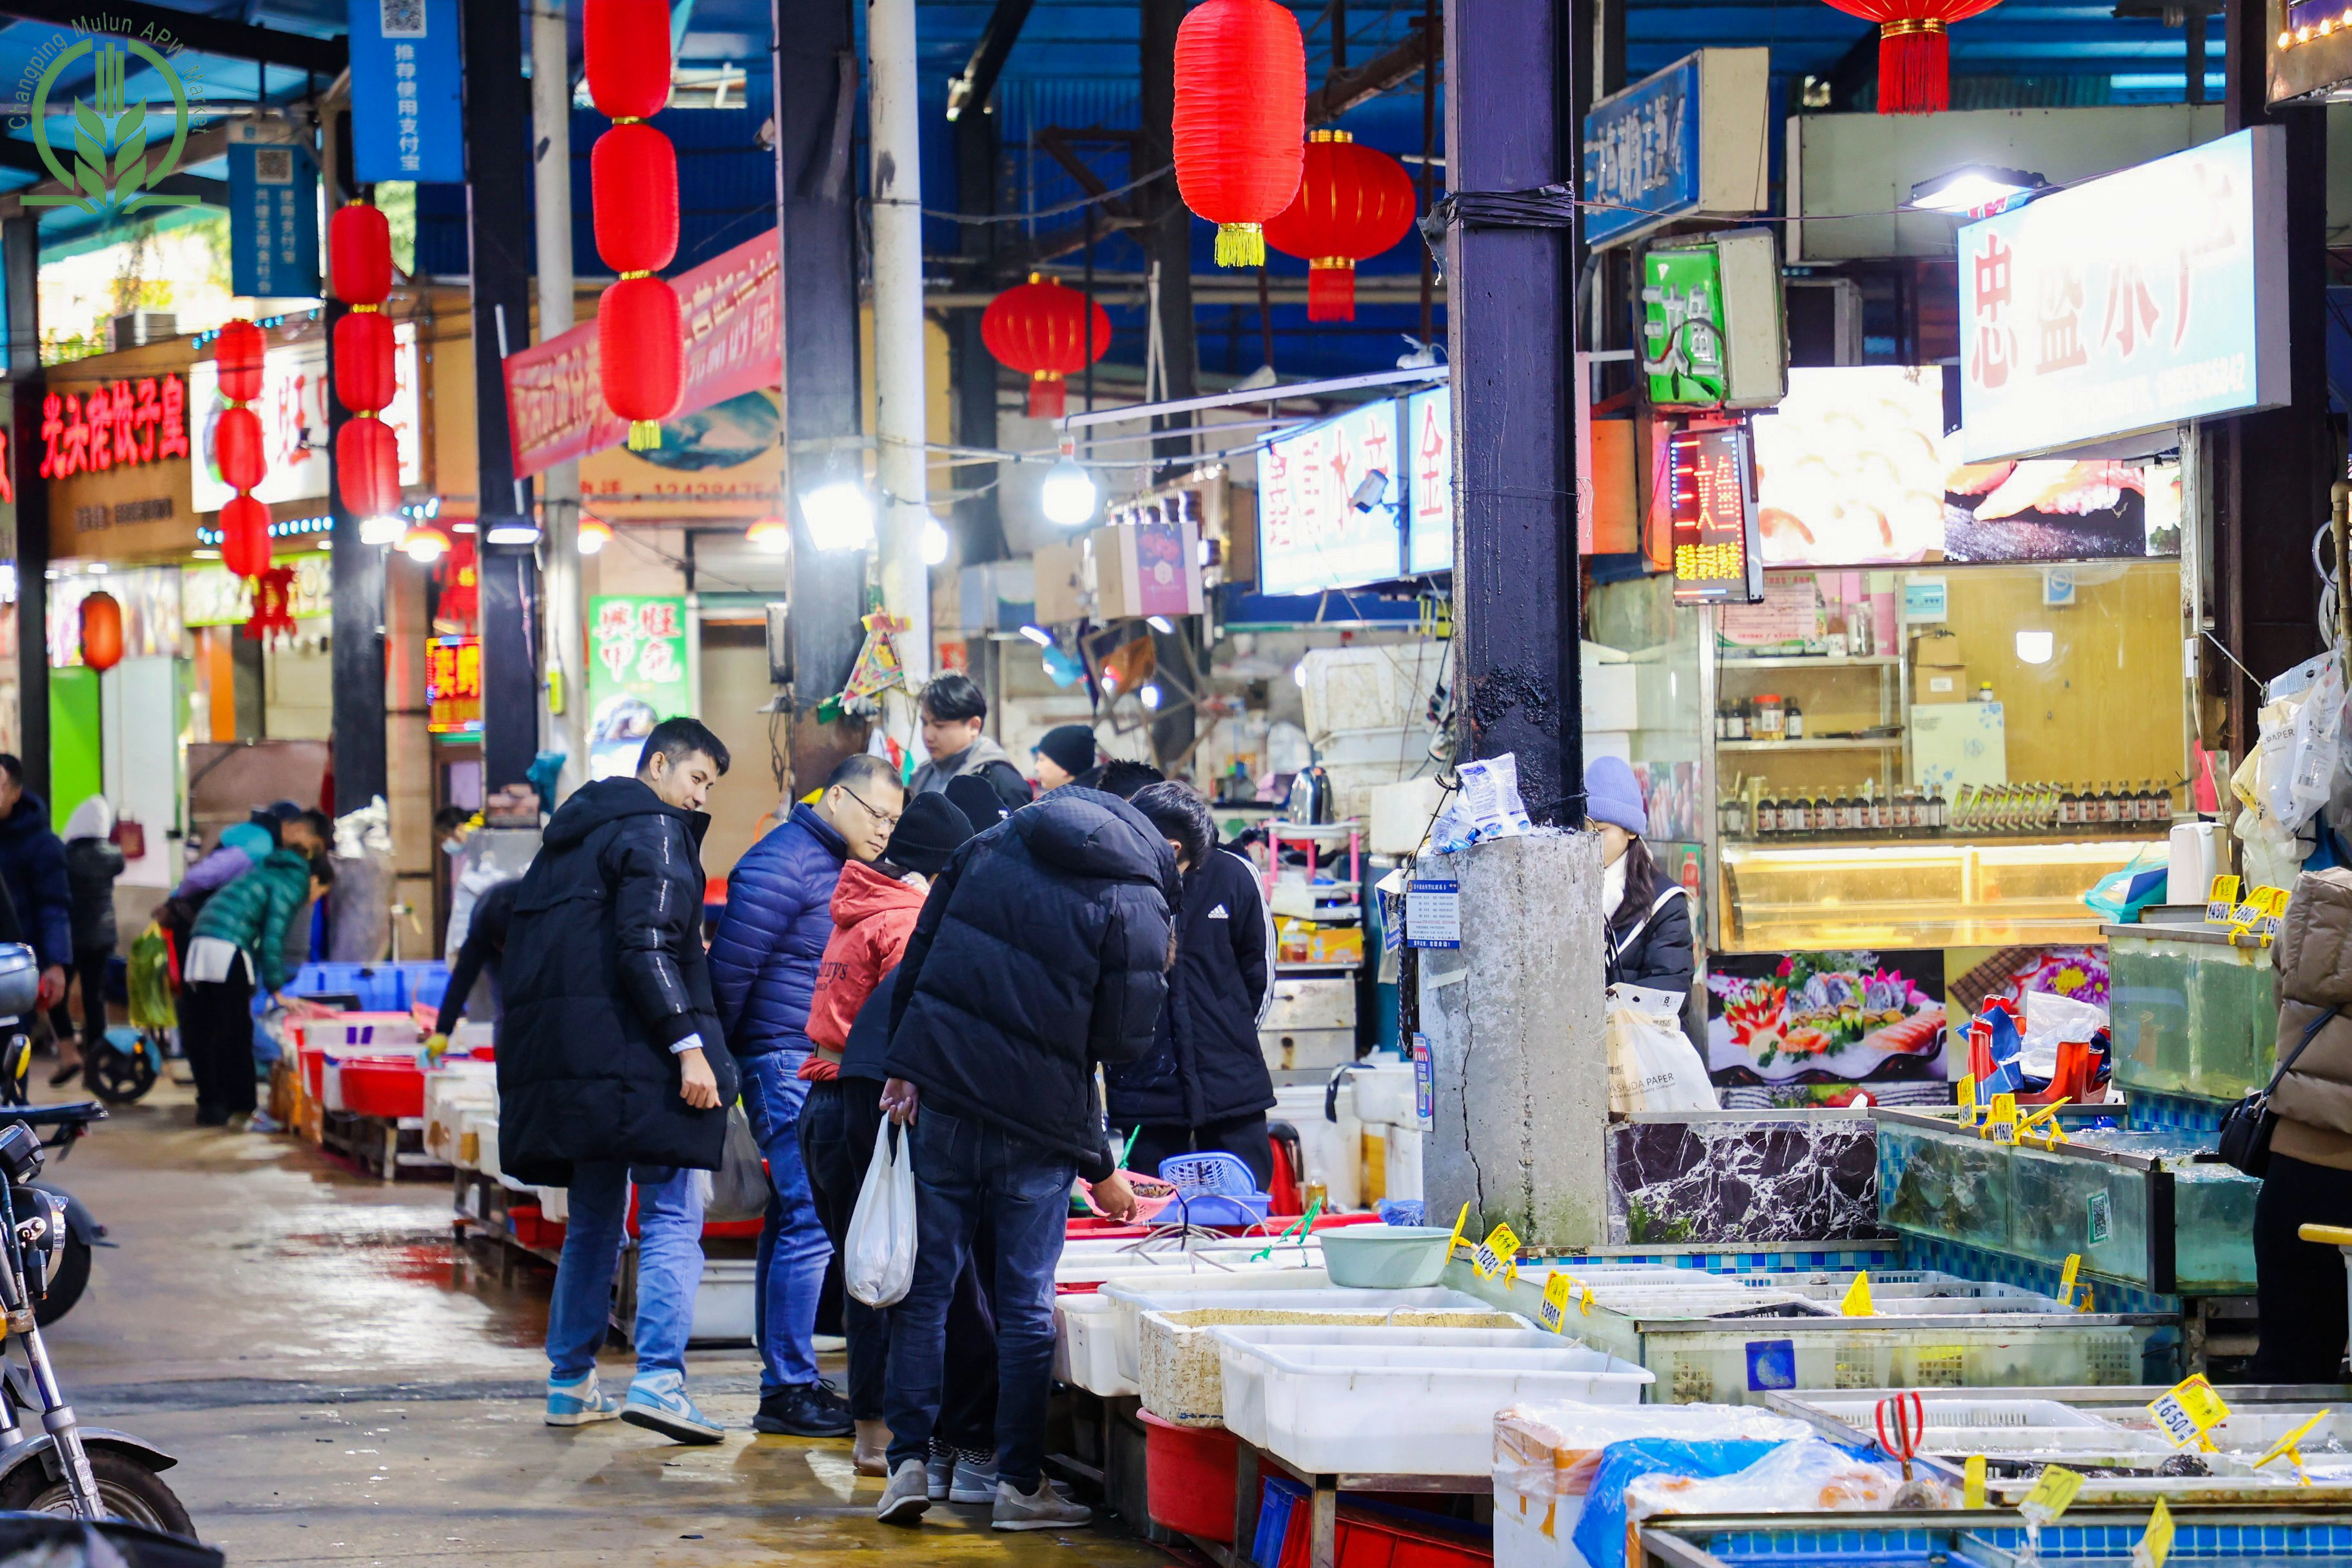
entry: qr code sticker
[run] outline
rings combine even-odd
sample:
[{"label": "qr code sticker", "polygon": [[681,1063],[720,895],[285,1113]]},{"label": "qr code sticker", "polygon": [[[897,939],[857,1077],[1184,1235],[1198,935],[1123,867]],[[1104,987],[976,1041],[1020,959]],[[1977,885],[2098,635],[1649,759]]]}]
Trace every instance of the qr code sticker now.
[{"label": "qr code sticker", "polygon": [[257,184],[289,186],[293,181],[293,150],[289,147],[261,147],[255,150],[255,168]]},{"label": "qr code sticker", "polygon": [[426,35],[425,0],[379,0],[381,32],[386,37],[421,37]]}]

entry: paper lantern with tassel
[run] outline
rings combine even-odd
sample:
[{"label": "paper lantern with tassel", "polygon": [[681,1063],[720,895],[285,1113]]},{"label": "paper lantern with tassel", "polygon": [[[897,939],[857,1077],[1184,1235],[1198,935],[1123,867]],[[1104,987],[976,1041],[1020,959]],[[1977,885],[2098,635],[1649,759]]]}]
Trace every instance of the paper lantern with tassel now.
[{"label": "paper lantern with tassel", "polygon": [[677,236],[677,186],[675,151],[665,135],[642,122],[667,103],[672,67],[671,14],[663,0],[588,0],[583,21],[586,77],[593,102],[615,121],[592,153],[592,204],[600,258],[621,279],[607,289],[599,308],[600,375],[606,405],[629,424],[627,447],[639,452],[659,446],[660,420],[677,410],[682,395],[685,368],[680,305],[669,283],[654,275],[674,258]]},{"label": "paper lantern with tassel", "polygon": [[1941,112],[1949,103],[1948,26],[1990,10],[2000,0],[1826,0],[1834,8],[1880,26],[1876,111],[1883,114]]},{"label": "paper lantern with tassel", "polygon": [[226,323],[220,330],[215,349],[219,395],[231,402],[250,403],[261,396],[266,342],[262,331],[250,321],[239,319]]},{"label": "paper lantern with tassel", "polygon": [[332,336],[333,382],[337,400],[350,412],[374,414],[389,406],[396,394],[396,350],[393,322],[381,312],[352,310],[337,321]]},{"label": "paper lantern with tassel", "polygon": [[268,530],[270,520],[268,508],[254,497],[241,494],[231,499],[220,512],[222,562],[233,575],[250,578],[270,569],[271,549]]},{"label": "paper lantern with tassel", "polygon": [[1412,229],[1418,198],[1410,174],[1394,157],[1358,143],[1345,132],[1316,131],[1305,148],[1305,174],[1297,195],[1287,208],[1265,226],[1265,239],[1272,249],[1309,261],[1308,319],[1314,321],[1354,320],[1354,275],[1357,263],[1392,248]]},{"label": "paper lantern with tassel", "polygon": [[380,307],[390,296],[393,265],[388,220],[381,210],[368,203],[354,201],[338,208],[331,215],[329,229],[330,285],[336,299],[354,307]]},{"label": "paper lantern with tassel", "polygon": [[84,665],[99,671],[108,670],[121,661],[124,647],[122,613],[121,604],[110,594],[100,590],[83,596],[79,606],[81,655]]},{"label": "paper lantern with tassel", "polygon": [[618,122],[598,139],[592,153],[592,188],[594,193],[594,231],[597,251],[606,266],[621,276],[661,271],[674,260],[679,238],[679,202],[677,155],[666,134],[643,122]]},{"label": "paper lantern with tassel", "polygon": [[214,431],[214,451],[216,467],[223,481],[236,491],[249,491],[257,488],[267,473],[263,429],[258,417],[250,407],[234,405],[218,414]]},{"label": "paper lantern with tassel", "polygon": [[397,437],[389,426],[371,413],[346,421],[336,435],[334,451],[336,477],[346,509],[361,518],[386,516],[398,511],[401,502]]},{"label": "paper lantern with tassel", "polygon": [[1178,31],[1174,53],[1173,155],[1180,193],[1191,211],[1219,226],[1214,257],[1220,266],[1256,266],[1265,260],[1263,226],[1286,209],[1298,191],[1303,171],[1307,85],[1303,37],[1293,13],[1275,0],[1208,0],[1186,15]]},{"label": "paper lantern with tassel", "polygon": [[682,316],[676,293],[663,279],[639,276],[616,282],[605,290],[597,318],[602,378],[607,404],[617,416],[631,422],[630,449],[642,450],[658,444],[659,422],[676,412],[683,394]]},{"label": "paper lantern with tassel", "polygon": [[[999,362],[1029,377],[1027,413],[1030,418],[1059,419],[1066,412],[1066,379],[1103,358],[1110,343],[1111,325],[1106,310],[1079,292],[1033,272],[1027,282],[1000,293],[988,307],[982,321],[984,344]],[[1093,321],[1091,361],[1087,354],[1087,320]]]}]

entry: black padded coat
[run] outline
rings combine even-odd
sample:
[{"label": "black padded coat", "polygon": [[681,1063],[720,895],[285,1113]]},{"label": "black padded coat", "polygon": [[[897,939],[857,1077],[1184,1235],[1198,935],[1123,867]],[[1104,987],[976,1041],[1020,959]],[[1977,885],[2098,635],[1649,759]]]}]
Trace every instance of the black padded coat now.
[{"label": "black padded coat", "polygon": [[1137,1061],[1106,1071],[1108,1111],[1114,1123],[1199,1127],[1248,1116],[1272,1107],[1276,1101],[1257,1032],[1274,982],[1275,934],[1255,866],[1237,853],[1217,848],[1183,878],[1177,956],[1151,1049]]}]

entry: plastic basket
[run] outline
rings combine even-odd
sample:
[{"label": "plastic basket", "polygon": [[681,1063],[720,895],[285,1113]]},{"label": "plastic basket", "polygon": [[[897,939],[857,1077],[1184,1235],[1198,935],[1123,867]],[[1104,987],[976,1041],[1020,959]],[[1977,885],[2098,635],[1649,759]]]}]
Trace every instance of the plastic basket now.
[{"label": "plastic basket", "polygon": [[[1310,1501],[1307,1490],[1284,1479],[1270,1476],[1264,1479],[1257,1529],[1251,1555],[1253,1563],[1272,1568],[1306,1559],[1311,1514],[1300,1505]],[[1295,1535],[1297,1543],[1294,1559],[1292,1542]]]},{"label": "plastic basket", "polygon": [[1174,1185],[1186,1200],[1200,1194],[1212,1194],[1236,1196],[1255,1195],[1255,1181],[1247,1164],[1237,1156],[1219,1150],[1171,1155],[1161,1161],[1158,1174]]},{"label": "plastic basket", "polygon": [[397,1061],[352,1058],[336,1064],[342,1109],[350,1113],[390,1120],[423,1117],[425,1107],[425,1073],[412,1064]]}]

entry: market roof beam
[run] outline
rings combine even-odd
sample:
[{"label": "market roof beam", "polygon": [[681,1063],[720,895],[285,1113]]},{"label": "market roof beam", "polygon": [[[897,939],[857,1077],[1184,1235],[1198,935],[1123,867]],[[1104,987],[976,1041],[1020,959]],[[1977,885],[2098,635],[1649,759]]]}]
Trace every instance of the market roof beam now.
[{"label": "market roof beam", "polygon": [[1356,68],[1328,73],[1323,85],[1308,96],[1305,121],[1311,127],[1328,122],[1377,96],[1402,86],[1426,68],[1433,68],[1443,58],[1443,36],[1423,39],[1417,17],[1414,22],[1415,35]]},{"label": "market roof beam", "polygon": [[[348,64],[348,46],[342,37],[323,38],[287,32],[235,20],[130,0],[108,0],[98,11],[102,21],[121,24],[117,32],[162,47],[164,38],[203,54],[294,67],[331,77],[339,74]],[[86,0],[0,0],[0,16],[81,30],[93,14]]]},{"label": "market roof beam", "polygon": [[963,73],[949,81],[945,118],[954,122],[967,108],[977,106],[983,112],[1033,6],[1034,0],[998,0],[980,36]]}]

